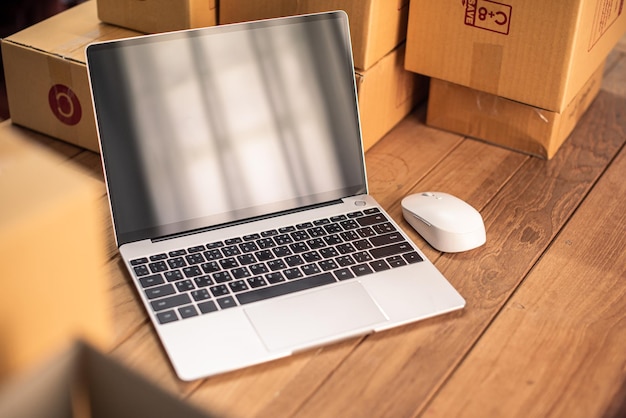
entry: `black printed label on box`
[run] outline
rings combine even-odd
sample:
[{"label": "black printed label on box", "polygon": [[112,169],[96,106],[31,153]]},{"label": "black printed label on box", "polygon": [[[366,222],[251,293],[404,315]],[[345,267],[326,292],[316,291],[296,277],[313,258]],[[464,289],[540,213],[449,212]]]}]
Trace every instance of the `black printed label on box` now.
[{"label": "black printed label on box", "polygon": [[590,51],[593,47],[601,38],[608,29],[609,29],[622,13],[624,4],[624,0],[599,0],[596,7],[591,33],[589,46],[588,50]]},{"label": "black printed label on box", "polygon": [[488,0],[464,0],[465,10],[465,24],[471,26],[490,31],[508,35],[510,26],[512,6]]}]

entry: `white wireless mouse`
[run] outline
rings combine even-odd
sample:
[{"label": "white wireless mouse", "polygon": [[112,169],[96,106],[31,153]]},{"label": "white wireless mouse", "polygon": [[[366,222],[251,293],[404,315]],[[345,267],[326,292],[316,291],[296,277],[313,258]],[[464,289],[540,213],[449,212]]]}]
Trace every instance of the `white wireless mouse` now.
[{"label": "white wireless mouse", "polygon": [[450,194],[439,192],[426,192],[409,195],[401,201],[404,218],[431,246],[440,251],[449,253],[467,251],[483,245],[486,241],[486,233],[482,217],[478,211],[466,202]]}]

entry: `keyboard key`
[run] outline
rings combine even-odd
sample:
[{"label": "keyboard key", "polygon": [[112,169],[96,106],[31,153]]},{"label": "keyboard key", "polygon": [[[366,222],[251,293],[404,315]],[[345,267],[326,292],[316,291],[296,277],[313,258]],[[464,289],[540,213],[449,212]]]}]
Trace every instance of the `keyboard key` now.
[{"label": "keyboard key", "polygon": [[399,233],[395,232],[394,233],[390,233],[383,235],[370,238],[370,242],[376,247],[393,244],[395,243],[404,241],[404,238]]},{"label": "keyboard key", "polygon": [[205,301],[207,302],[202,302],[197,305],[200,312],[204,314],[212,312],[219,310],[218,309],[214,301]]},{"label": "keyboard key", "polygon": [[190,265],[199,264],[205,262],[205,259],[201,253],[195,252],[197,253],[190,254],[185,257],[185,259]]},{"label": "keyboard key", "polygon": [[152,273],[157,273],[165,271],[169,269],[167,265],[164,261],[159,261],[157,262],[151,263],[148,265]]},{"label": "keyboard key", "polygon": [[137,259],[135,259],[130,261],[131,266],[135,266],[148,263],[148,259],[145,257]]},{"label": "keyboard key", "polygon": [[335,271],[334,273],[338,280],[345,280],[350,279],[355,277],[353,273],[349,270],[349,269],[346,268]]},{"label": "keyboard key", "polygon": [[273,253],[269,250],[263,250],[255,253],[256,258],[260,261],[265,261],[273,259],[274,257]]},{"label": "keyboard key", "polygon": [[184,272],[185,277],[189,278],[202,275],[203,273],[199,266],[195,265],[194,266],[190,266],[183,269],[183,274]]},{"label": "keyboard key", "polygon": [[307,276],[313,275],[321,272],[320,268],[315,264],[308,264],[301,267],[302,272]]},{"label": "keyboard key", "polygon": [[253,254],[245,254],[237,256],[237,261],[238,261],[240,265],[246,265],[254,263],[258,262],[257,261]]},{"label": "keyboard key", "polygon": [[255,242],[245,242],[241,244],[240,245],[240,249],[242,253],[250,253],[259,250],[259,248]]},{"label": "keyboard key", "polygon": [[257,289],[235,295],[240,304],[245,304],[295,292],[320,286],[336,282],[336,280],[330,272],[321,274],[287,282],[276,285]]},{"label": "keyboard key", "polygon": [[239,247],[235,245],[230,245],[232,246],[227,246],[223,248],[222,247],[222,252],[225,257],[230,257],[241,254]]},{"label": "keyboard key", "polygon": [[291,280],[303,277],[303,274],[298,267],[294,268],[290,268],[284,271],[283,273],[288,280]]},{"label": "keyboard key", "polygon": [[240,279],[252,276],[251,272],[245,267],[239,267],[241,268],[237,268],[230,270],[231,274],[234,279]]},{"label": "keyboard key", "polygon": [[318,261],[322,259],[321,255],[316,251],[313,251],[302,254],[303,259],[308,263],[310,263]]},{"label": "keyboard key", "polygon": [[174,269],[181,268],[187,266],[187,264],[183,258],[181,257],[175,257],[177,258],[168,259],[167,262],[169,266],[170,269]]},{"label": "keyboard key", "polygon": [[229,269],[234,268],[239,266],[238,262],[234,259],[236,258],[230,257],[232,258],[228,258],[220,260],[219,261],[220,266],[224,269]]},{"label": "keyboard key", "polygon": [[249,266],[249,269],[253,276],[254,275],[261,275],[266,273],[270,271],[269,270],[265,264],[261,263],[257,264],[256,264]]},{"label": "keyboard key", "polygon": [[362,276],[373,273],[372,269],[369,265],[365,264],[360,264],[355,266],[349,267],[356,276]]},{"label": "keyboard key", "polygon": [[168,282],[171,282],[183,279],[184,277],[181,272],[180,270],[172,270],[164,273],[164,276]]},{"label": "keyboard key", "polygon": [[167,259],[167,255],[163,253],[161,254],[159,254],[153,255],[149,257],[150,261],[157,261]]},{"label": "keyboard key", "polygon": [[179,281],[175,283],[176,287],[178,290],[178,292],[183,293],[195,289],[195,287],[192,282],[191,280],[185,280],[183,281]]},{"label": "keyboard key", "polygon": [[225,309],[237,306],[237,304],[235,300],[232,296],[228,296],[223,298],[217,299],[217,302],[221,309]]},{"label": "keyboard key", "polygon": [[371,255],[367,252],[357,252],[352,254],[352,256],[357,263],[362,263],[367,262],[372,260],[372,259]]},{"label": "keyboard key", "polygon": [[200,288],[210,286],[214,284],[214,282],[211,277],[207,276],[202,276],[200,277],[196,277],[195,276],[194,281],[197,287]]},{"label": "keyboard key", "polygon": [[221,271],[213,274],[212,277],[216,283],[224,283],[232,280],[232,276],[231,275],[228,271]]},{"label": "keyboard key", "polygon": [[161,286],[149,288],[144,291],[148,299],[154,299],[177,293],[175,289],[171,284],[166,284]]},{"label": "keyboard key", "polygon": [[383,260],[377,260],[369,263],[373,270],[379,272],[377,271],[382,271],[390,269],[390,266]]},{"label": "keyboard key", "polygon": [[267,262],[267,264],[268,268],[272,271],[276,271],[284,269],[287,267],[283,261],[279,259],[280,260],[271,260]]},{"label": "keyboard key", "polygon": [[269,284],[274,284],[285,281],[286,280],[282,274],[281,272],[277,272],[273,273],[269,273],[265,275],[265,278]]},{"label": "keyboard key", "polygon": [[351,256],[347,255],[346,256],[342,256],[335,258],[335,260],[339,266],[344,267],[356,264],[355,260],[351,257]]},{"label": "keyboard key", "polygon": [[323,260],[318,263],[319,267],[324,271],[334,270],[338,267],[334,260],[330,259],[328,260]]},{"label": "keyboard key", "polygon": [[194,246],[187,249],[189,253],[197,253],[205,250],[205,246],[203,245],[197,245],[199,246]]},{"label": "keyboard key", "polygon": [[393,257],[388,257],[386,260],[389,265],[394,268],[403,266],[407,264],[407,262],[400,256],[391,256]]},{"label": "keyboard key", "polygon": [[282,246],[272,249],[272,251],[276,257],[284,257],[292,254],[292,251],[286,246]]},{"label": "keyboard key", "polygon": [[143,288],[146,288],[158,285],[164,283],[164,280],[161,274],[155,274],[157,275],[153,275],[145,277],[140,278],[139,281]]},{"label": "keyboard key", "polygon": [[238,244],[242,242],[243,242],[242,238],[237,237],[235,238],[228,239],[224,241],[225,245],[229,246],[234,244]]},{"label": "keyboard key", "polygon": [[210,288],[211,292],[213,296],[218,297],[223,296],[230,293],[229,289],[226,285],[222,284],[219,285],[215,286],[214,286]]},{"label": "keyboard key", "polygon": [[174,257],[178,257],[187,254],[187,251],[184,249],[179,249],[181,250],[177,250],[171,251],[168,253],[168,255],[173,258]]},{"label": "keyboard key", "polygon": [[173,310],[157,313],[157,318],[160,324],[164,324],[176,321],[178,320],[178,318],[176,314]]},{"label": "keyboard key", "polygon": [[190,298],[188,294],[180,294],[153,301],[151,303],[152,308],[156,311],[160,311],[187,304],[191,302]]},{"label": "keyboard key", "polygon": [[199,289],[191,292],[192,298],[196,301],[200,301],[210,299],[211,297],[207,289]]},{"label": "keyboard key", "polygon": [[395,227],[390,223],[388,222],[384,222],[386,223],[379,224],[372,226],[372,229],[378,234],[383,234],[391,232],[396,231]]},{"label": "keyboard key", "polygon": [[201,264],[200,266],[202,269],[204,273],[208,274],[216,272],[220,270],[221,270],[221,266],[218,263],[214,261],[209,261],[211,262]]},{"label": "keyboard key", "polygon": [[377,248],[370,250],[370,254],[371,254],[373,258],[377,259],[412,251],[413,249],[408,243],[404,242],[396,244]]},{"label": "keyboard key", "polygon": [[376,213],[378,214],[373,214],[359,218],[356,220],[360,226],[368,226],[382,223],[387,221],[386,217],[381,213]]},{"label": "keyboard key", "polygon": [[229,284],[229,286],[232,292],[239,292],[250,289],[244,280],[238,280]]},{"label": "keyboard key", "polygon": [[218,249],[211,249],[209,250],[204,252],[203,254],[207,261],[217,260],[223,258],[223,256],[220,250]]},{"label": "keyboard key", "polygon": [[246,280],[251,288],[256,288],[264,286],[267,286],[267,283],[263,277],[253,277]]},{"label": "keyboard key", "polygon": [[406,253],[402,255],[405,260],[409,263],[415,263],[423,261],[423,260],[417,252],[409,252],[411,253]]},{"label": "keyboard key", "polygon": [[183,319],[199,315],[197,311],[193,305],[188,305],[190,306],[185,306],[177,309],[180,315]]},{"label": "keyboard key", "polygon": [[301,265],[305,263],[304,259],[299,255],[295,255],[287,257],[284,260],[287,264],[289,267],[293,267]]}]

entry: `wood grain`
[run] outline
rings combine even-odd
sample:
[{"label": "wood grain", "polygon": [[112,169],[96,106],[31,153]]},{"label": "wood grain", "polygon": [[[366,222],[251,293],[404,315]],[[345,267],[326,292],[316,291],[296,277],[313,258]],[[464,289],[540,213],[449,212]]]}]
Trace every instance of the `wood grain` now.
[{"label": "wood grain", "polygon": [[620,388],[626,378],[626,235],[626,183],[622,180],[626,169],[626,150],[622,149],[616,160],[602,176],[589,195],[495,320],[442,391],[428,407],[424,417],[449,417],[502,416],[517,417],[540,416],[582,417],[601,416],[614,399],[619,403]]}]

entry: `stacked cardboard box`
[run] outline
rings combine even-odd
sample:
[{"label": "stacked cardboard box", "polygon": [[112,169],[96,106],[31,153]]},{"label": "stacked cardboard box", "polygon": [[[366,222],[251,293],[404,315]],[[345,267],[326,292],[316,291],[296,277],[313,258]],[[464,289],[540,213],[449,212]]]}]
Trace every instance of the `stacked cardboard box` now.
[{"label": "stacked cardboard box", "polygon": [[518,4],[510,0],[489,1],[485,0],[443,1],[411,0],[407,39],[406,69],[432,77],[427,123],[550,159],[570,132],[599,89],[603,64],[608,54],[626,29],[626,13],[623,9],[623,1],[605,0],[574,0],[566,3],[529,0]]},{"label": "stacked cardboard box", "polygon": [[217,25],[217,13],[216,0],[97,0],[98,10],[98,16],[103,22],[128,28],[139,32],[154,33],[211,26]]},{"label": "stacked cardboard box", "polygon": [[[214,24],[216,0],[137,1],[132,0],[91,0],[4,39],[2,45],[10,111],[13,122],[94,151],[99,151],[94,117],[91,102],[84,52],[88,43],[138,36],[144,33],[189,28]],[[358,97],[360,107],[364,149],[369,149],[413,109],[427,97],[428,78],[405,70],[404,65],[404,44],[408,14],[408,0],[370,0],[359,2],[348,0],[334,0],[293,2],[289,0],[222,0],[219,4],[221,24],[297,14],[343,9],[349,16],[354,55]]]},{"label": "stacked cardboard box", "polygon": [[107,260],[105,233],[101,219],[104,188],[102,184],[60,158],[40,143],[41,136],[5,121],[0,124],[0,194],[2,201],[0,208],[0,253],[3,261],[0,266],[3,288],[0,294],[0,340],[2,344],[0,355],[0,380],[23,371],[48,356],[51,351],[59,350],[75,338],[83,338],[101,348],[109,348],[113,335],[110,319],[109,283],[103,268]]},{"label": "stacked cardboard box", "polygon": [[2,40],[2,52],[9,106],[12,122],[94,151],[99,151],[97,135],[85,60],[85,48],[89,43],[136,36],[141,33],[102,23],[97,16],[96,1],[92,0],[79,5],[8,37]]}]

